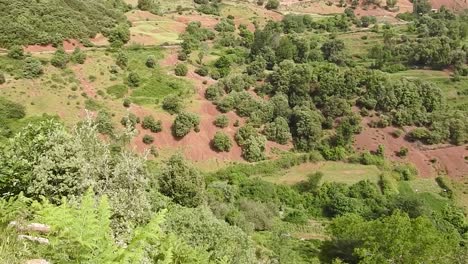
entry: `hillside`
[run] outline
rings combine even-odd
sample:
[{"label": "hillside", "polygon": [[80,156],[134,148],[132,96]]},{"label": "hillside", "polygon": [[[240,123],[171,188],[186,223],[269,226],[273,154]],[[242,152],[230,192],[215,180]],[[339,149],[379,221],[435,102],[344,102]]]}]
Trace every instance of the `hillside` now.
[{"label": "hillside", "polygon": [[390,1],[208,0],[136,0],[114,1],[64,0],[0,1],[1,22],[6,23],[0,55],[0,263],[23,264],[115,263],[220,264],[299,264],[418,263],[465,264],[468,254],[468,13],[442,8],[435,13],[428,0],[418,0],[416,14],[409,0]]},{"label": "hillside", "polygon": [[119,23],[124,21],[123,11],[126,7],[121,0],[44,0],[40,1],[18,0],[13,1],[5,0],[0,0],[0,22],[2,26],[0,29],[0,47],[8,47],[14,45],[43,44],[59,44],[66,39],[81,39],[86,40],[91,37],[93,37],[98,33],[107,33]]}]

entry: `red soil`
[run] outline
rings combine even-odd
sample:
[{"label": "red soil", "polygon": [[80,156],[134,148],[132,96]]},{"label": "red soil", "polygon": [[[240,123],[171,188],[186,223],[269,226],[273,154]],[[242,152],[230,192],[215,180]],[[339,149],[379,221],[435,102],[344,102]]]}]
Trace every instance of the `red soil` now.
[{"label": "red soil", "polygon": [[[391,160],[401,162],[409,162],[415,165],[419,172],[419,175],[423,177],[433,177],[440,173],[443,173],[455,178],[460,178],[468,176],[468,161],[464,159],[468,154],[467,145],[463,146],[438,146],[433,149],[429,149],[421,144],[406,141],[403,136],[396,138],[390,134],[397,128],[388,127],[386,128],[372,128],[367,125],[370,120],[369,118],[364,118],[362,124],[363,130],[361,134],[357,135],[355,141],[355,148],[359,151],[375,151],[380,144],[385,147],[385,155]],[[397,157],[395,153],[403,147],[409,148],[408,156],[404,158]],[[435,161],[433,164],[431,160]]]},{"label": "red soil", "polygon": [[[82,90],[84,91],[89,98],[94,98],[96,95],[96,90],[92,83],[88,80],[87,79],[83,70],[83,65],[77,64],[73,64],[75,65],[70,65],[70,69],[74,72],[81,85]],[[88,63],[92,64],[93,63],[91,58],[88,58],[87,64]]]},{"label": "red soil", "polygon": [[[57,49],[50,44],[48,45],[31,45],[24,47],[24,51],[33,53],[38,52],[53,52]],[[67,40],[63,41],[63,46],[65,51],[70,52],[71,52],[77,47],[84,48],[84,46],[77,40],[72,40]]]},{"label": "red soil", "polygon": [[[200,132],[197,133],[193,131],[181,139],[174,138],[171,131],[172,124],[175,117],[163,112],[154,118],[162,120],[163,131],[159,133],[154,134],[149,131],[142,130],[139,126],[140,134],[133,140],[133,144],[138,151],[142,152],[150,147],[142,143],[142,139],[145,134],[153,134],[155,140],[153,144],[158,148],[165,148],[176,149],[182,151],[188,159],[195,161],[203,161],[209,159],[240,161],[242,160],[241,153],[241,148],[235,143],[234,136],[238,128],[233,125],[236,120],[239,120],[241,125],[246,121],[237,116],[233,111],[225,114],[228,118],[230,122],[229,126],[223,129],[216,127],[213,123],[217,116],[221,114],[211,102],[205,99],[204,94],[207,87],[216,82],[208,77],[202,77],[190,70],[187,76],[195,85],[197,93],[192,111],[196,113],[200,116]],[[222,131],[228,135],[232,140],[233,146],[229,152],[218,152],[211,148],[210,143],[217,131]],[[162,62],[161,65],[168,66],[173,66],[177,61],[177,53],[174,49]],[[285,150],[290,149],[291,145],[280,145],[273,142],[267,142],[266,147],[268,153],[274,148]],[[140,117],[151,113],[139,106],[133,105],[129,110]],[[207,84],[202,83],[206,80]]]},{"label": "red soil", "polygon": [[466,0],[431,0],[431,2],[432,8],[437,9],[441,8],[440,7],[444,6],[448,9],[456,11],[461,11],[465,9],[468,9],[468,1]]},{"label": "red soil", "polygon": [[178,56],[177,51],[176,49],[172,49],[170,53],[160,62],[160,65],[164,67],[173,66],[174,66],[177,64],[178,60]]},{"label": "red soil", "polygon": [[212,16],[195,14],[185,14],[183,15],[175,15],[174,18],[175,21],[188,25],[191,22],[200,22],[203,27],[214,29],[215,25],[219,23],[219,20]]},{"label": "red soil", "polygon": [[104,36],[100,33],[98,33],[95,37],[90,39],[91,43],[92,43],[97,46],[105,46],[109,45],[109,42],[105,36]]}]

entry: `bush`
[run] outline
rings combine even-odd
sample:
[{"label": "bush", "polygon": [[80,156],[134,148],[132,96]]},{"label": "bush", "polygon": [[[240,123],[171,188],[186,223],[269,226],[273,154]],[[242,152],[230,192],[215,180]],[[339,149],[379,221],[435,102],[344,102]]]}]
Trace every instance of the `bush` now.
[{"label": "bush", "polygon": [[154,68],[156,64],[156,60],[154,56],[153,55],[149,55],[147,58],[146,63],[145,61],[145,65],[149,68]]},{"label": "bush", "polygon": [[180,112],[182,109],[182,101],[180,98],[180,96],[172,94],[164,98],[162,104],[162,108],[171,114],[175,114]]},{"label": "bush", "polygon": [[127,80],[127,84],[131,87],[138,87],[140,84],[140,80],[141,82],[140,76],[135,72],[130,72],[128,75]]},{"label": "bush", "polygon": [[196,75],[197,74],[204,77],[205,75],[206,77],[209,73],[209,71],[208,67],[204,66],[200,68],[197,68],[195,71]]},{"label": "bush", "polygon": [[416,128],[412,130],[407,134],[408,139],[412,141],[416,141],[418,140],[424,143],[429,143],[431,138],[431,133],[428,129],[424,128]]},{"label": "bush", "polygon": [[172,126],[172,131],[174,135],[175,136],[180,138],[185,136],[194,128],[196,129],[199,125],[200,121],[199,117],[196,114],[183,112],[185,113],[181,113],[176,117]]},{"label": "bush", "polygon": [[205,94],[205,98],[211,101],[215,101],[217,100],[224,95],[225,92],[224,91],[222,87],[218,84],[213,84],[206,89]]},{"label": "bush", "polygon": [[214,122],[215,126],[216,126],[220,128],[224,128],[228,126],[229,124],[229,120],[227,116],[225,115],[221,115],[217,116]]},{"label": "bush", "polygon": [[154,137],[150,135],[144,135],[142,139],[142,142],[148,145],[153,143],[154,141]]},{"label": "bush", "polygon": [[153,116],[145,116],[142,121],[142,128],[145,129],[149,129],[151,132],[156,133],[161,132],[162,130],[162,125],[160,120],[156,121]]},{"label": "bush", "polygon": [[229,137],[229,136],[222,132],[218,131],[215,135],[212,141],[212,146],[218,151],[220,151],[229,152],[232,146],[232,143]]},{"label": "bush", "polygon": [[127,54],[122,51],[119,51],[117,54],[116,61],[116,65],[123,69],[125,69],[128,65],[128,58]]},{"label": "bush", "polygon": [[122,117],[121,122],[122,125],[126,127],[129,126],[133,128],[135,128],[136,124],[140,123],[140,119],[135,114],[131,113],[129,113],[128,116],[124,117]]},{"label": "bush", "polygon": [[25,107],[19,104],[9,100],[0,97],[0,121],[4,122],[2,121],[5,119],[19,119],[24,118],[26,114],[25,109]]},{"label": "bush", "polygon": [[51,64],[56,67],[64,69],[69,61],[69,58],[67,54],[65,52],[63,48],[61,48],[56,50],[52,58],[51,59]]},{"label": "bush", "polygon": [[35,78],[43,74],[43,68],[41,63],[40,60],[37,59],[32,57],[29,57],[25,59],[25,63],[23,69],[23,76],[26,78],[30,79]]},{"label": "bush", "polygon": [[17,45],[13,46],[9,49],[7,56],[11,58],[19,60],[24,58],[24,52],[22,47]]},{"label": "bush", "polygon": [[265,8],[269,10],[273,9],[277,9],[278,8],[280,4],[279,0],[268,0],[267,4],[266,4]]},{"label": "bush", "polygon": [[175,75],[178,76],[186,76],[188,72],[188,69],[186,65],[179,63],[181,64],[177,64],[174,70],[175,71]]},{"label": "bush", "polygon": [[6,81],[6,80],[5,76],[3,72],[0,72],[0,85],[5,83]]},{"label": "bush", "polygon": [[79,47],[76,47],[71,55],[70,59],[72,62],[80,64],[84,64],[86,60],[87,56]]},{"label": "bush", "polygon": [[123,106],[128,108],[128,106],[129,108],[131,104],[131,100],[129,98],[125,98],[123,101]]},{"label": "bush", "polygon": [[399,157],[405,157],[407,156],[409,151],[408,148],[404,147],[401,147],[399,151],[397,151],[396,155]]}]

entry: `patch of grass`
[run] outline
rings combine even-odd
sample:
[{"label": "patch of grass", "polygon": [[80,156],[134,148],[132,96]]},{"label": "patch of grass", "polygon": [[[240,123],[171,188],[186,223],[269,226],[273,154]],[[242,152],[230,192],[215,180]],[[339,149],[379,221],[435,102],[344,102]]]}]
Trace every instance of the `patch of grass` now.
[{"label": "patch of grass", "polygon": [[435,186],[431,183],[432,179],[419,179],[412,181],[405,181],[399,182],[398,191],[399,189],[400,194],[407,195],[413,195],[420,199],[424,203],[430,208],[435,211],[441,211],[447,204],[452,202],[450,200],[439,195],[441,189],[435,183]]},{"label": "patch of grass", "polygon": [[159,67],[154,68],[148,68],[145,64],[146,60],[150,55],[154,56],[158,59],[162,59],[163,55],[160,49],[152,49],[148,50],[144,49],[138,50],[128,50],[129,66],[128,68],[139,75],[141,79],[141,83],[139,87],[133,90],[131,96],[134,102],[140,104],[150,104],[161,101],[165,97],[170,94],[176,93],[181,95],[190,92],[192,85],[190,82],[165,73],[164,70]]},{"label": "patch of grass", "polygon": [[328,162],[311,163],[307,163],[292,167],[290,169],[282,171],[275,175],[270,175],[262,179],[278,184],[294,185],[306,180],[308,175],[315,172],[321,172],[324,174],[321,183],[328,182],[338,182],[348,184],[350,185],[358,182],[362,180],[367,180],[376,183],[381,172],[375,165],[366,166],[368,165],[355,164],[340,162]]},{"label": "patch of grass", "polygon": [[123,84],[117,84],[106,88],[106,92],[110,95],[114,97],[115,99],[119,99],[124,97],[127,94],[128,90],[127,86]]},{"label": "patch of grass", "polygon": [[85,108],[88,110],[92,111],[96,111],[104,109],[105,107],[102,103],[97,101],[93,99],[86,99],[85,102]]}]

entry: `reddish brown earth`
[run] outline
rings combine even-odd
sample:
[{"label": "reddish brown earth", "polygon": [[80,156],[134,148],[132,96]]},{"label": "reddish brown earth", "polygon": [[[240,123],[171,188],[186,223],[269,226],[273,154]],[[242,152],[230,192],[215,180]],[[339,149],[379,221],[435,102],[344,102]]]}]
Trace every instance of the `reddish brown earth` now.
[{"label": "reddish brown earth", "polygon": [[213,29],[219,22],[220,21],[216,18],[212,16],[195,14],[185,14],[183,15],[174,15],[174,20],[183,24],[187,25],[191,22],[200,22],[203,27],[209,28]]},{"label": "reddish brown earth", "polygon": [[[409,162],[415,165],[418,170],[420,176],[425,177],[433,177],[440,173],[448,175],[455,178],[460,178],[468,176],[468,161],[464,159],[468,154],[468,145],[462,146],[453,146],[451,145],[428,147],[416,142],[416,143],[406,141],[403,136],[396,138],[390,134],[397,128],[388,127],[386,128],[372,128],[368,126],[369,118],[364,118],[362,124],[363,129],[362,133],[356,136],[354,147],[359,151],[375,151],[380,144],[385,147],[385,154],[390,160],[401,162]],[[404,158],[397,157],[395,153],[403,147],[409,148],[408,156]],[[435,161],[434,164],[431,160]]]},{"label": "reddish brown earth", "polygon": [[[70,65],[70,69],[75,73],[75,75],[79,81],[82,89],[86,94],[89,98],[94,98],[96,95],[96,90],[92,83],[86,77],[83,69],[83,65],[79,64],[73,64],[75,65]],[[88,58],[87,64],[88,63],[93,63],[91,58]]]},{"label": "reddish brown earth", "polygon": [[[38,52],[53,52],[57,49],[50,44],[48,45],[31,45],[24,47],[24,51],[33,53]],[[67,40],[63,41],[63,46],[65,51],[70,52],[71,52],[77,47],[83,48],[84,46],[77,40],[72,40]]]},{"label": "reddish brown earth", "polygon": [[[237,116],[233,111],[225,114],[229,119],[230,123],[228,127],[222,129],[215,126],[213,123],[216,117],[221,114],[211,102],[205,99],[204,94],[207,87],[216,82],[208,77],[202,77],[194,73],[192,68],[186,77],[193,82],[196,88],[196,94],[195,101],[192,108],[187,110],[197,113],[200,117],[200,132],[197,133],[193,131],[181,139],[174,138],[171,132],[171,127],[175,117],[165,113],[158,114],[155,118],[162,120],[163,131],[159,133],[152,133],[139,127],[140,132],[137,137],[133,140],[133,144],[138,151],[142,152],[150,147],[142,143],[142,139],[145,134],[152,134],[155,139],[153,145],[159,149],[168,148],[182,151],[186,157],[194,161],[203,161],[209,159],[213,159],[229,161],[242,161],[241,148],[235,143],[234,136],[238,128],[233,125],[236,120],[239,120],[241,125],[245,123],[243,119]],[[211,148],[210,143],[217,131],[222,131],[227,134],[231,138],[233,145],[232,149],[228,152],[218,152]],[[164,66],[174,66],[177,62],[177,52],[173,49],[160,64]],[[151,113],[140,106],[133,105],[129,110],[140,117]],[[273,148],[285,150],[291,149],[290,145],[283,146],[273,142],[267,142],[266,147],[269,154]],[[206,80],[207,84],[202,83]]]},{"label": "reddish brown earth", "polygon": [[465,9],[468,9],[468,1],[466,0],[431,0],[431,2],[432,8],[437,9],[438,9],[443,6],[451,10],[457,11],[461,11]]}]

